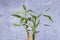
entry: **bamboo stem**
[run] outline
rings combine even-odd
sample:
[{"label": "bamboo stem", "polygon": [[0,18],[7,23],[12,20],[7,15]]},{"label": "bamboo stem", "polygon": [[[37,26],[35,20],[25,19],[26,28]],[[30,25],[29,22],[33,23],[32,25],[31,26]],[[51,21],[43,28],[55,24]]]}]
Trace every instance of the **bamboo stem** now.
[{"label": "bamboo stem", "polygon": [[29,31],[27,34],[28,38],[28,40],[31,40],[31,36]]},{"label": "bamboo stem", "polygon": [[36,34],[33,32],[32,36],[32,40],[36,40],[35,37]]},{"label": "bamboo stem", "polygon": [[35,40],[35,35],[34,33],[32,38],[34,39],[32,40]]}]

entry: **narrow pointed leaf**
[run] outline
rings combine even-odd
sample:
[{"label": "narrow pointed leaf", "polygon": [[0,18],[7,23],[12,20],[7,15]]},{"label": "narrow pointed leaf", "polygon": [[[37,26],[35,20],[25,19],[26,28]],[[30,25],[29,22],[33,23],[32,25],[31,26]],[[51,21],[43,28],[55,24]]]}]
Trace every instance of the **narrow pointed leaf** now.
[{"label": "narrow pointed leaf", "polygon": [[18,18],[21,18],[21,16],[16,14],[11,15],[14,16]]},{"label": "narrow pointed leaf", "polygon": [[18,12],[15,14],[26,14],[26,12]]},{"label": "narrow pointed leaf", "polygon": [[14,23],[12,24],[15,26],[22,26],[20,24]]},{"label": "narrow pointed leaf", "polygon": [[51,25],[45,24],[43,25],[45,26],[49,26]]},{"label": "narrow pointed leaf", "polygon": [[26,7],[27,6],[23,5],[23,8],[26,12]]},{"label": "narrow pointed leaf", "polygon": [[39,33],[41,31],[36,31],[35,34]]},{"label": "narrow pointed leaf", "polygon": [[21,18],[20,21],[21,24],[24,20],[24,18]]},{"label": "narrow pointed leaf", "polygon": [[38,17],[32,14],[29,14],[35,19]]},{"label": "narrow pointed leaf", "polygon": [[53,22],[52,18],[48,15],[42,15],[48,18],[49,20]]},{"label": "narrow pointed leaf", "polygon": [[31,21],[31,17],[29,17],[28,20]]},{"label": "narrow pointed leaf", "polygon": [[34,13],[33,10],[27,10],[27,12],[31,12]]},{"label": "narrow pointed leaf", "polygon": [[40,24],[40,20],[39,19],[36,25],[36,27]]},{"label": "narrow pointed leaf", "polygon": [[49,11],[51,7],[48,7],[45,11],[47,11],[45,12]]},{"label": "narrow pointed leaf", "polygon": [[38,15],[37,18],[39,18],[42,14],[42,13]]}]

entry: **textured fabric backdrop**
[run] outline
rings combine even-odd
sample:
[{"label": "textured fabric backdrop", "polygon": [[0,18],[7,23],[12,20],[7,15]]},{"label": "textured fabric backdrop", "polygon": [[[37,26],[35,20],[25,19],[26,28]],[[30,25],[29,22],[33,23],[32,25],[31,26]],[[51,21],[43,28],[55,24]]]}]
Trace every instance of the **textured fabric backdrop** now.
[{"label": "textured fabric backdrop", "polygon": [[[54,23],[50,22],[45,18],[44,17],[40,18],[42,23],[41,23],[37,29],[38,30],[41,32],[37,34],[36,39],[39,40],[60,40],[60,0],[0,0],[0,40],[27,40],[27,37],[25,36],[27,36],[24,28],[22,27],[14,27],[13,23],[15,23],[13,22],[19,23],[19,19],[16,18],[11,16],[12,14],[18,12],[19,11],[23,11],[22,6],[24,3],[27,7],[27,9],[31,9],[34,10],[35,14],[37,15],[41,13],[42,13],[46,14],[47,13],[48,14],[53,18]],[[43,23],[47,23],[46,22],[51,25],[50,26],[50,27],[43,26]],[[52,8],[47,12],[45,13],[46,12],[43,11],[47,8],[50,7]]]}]

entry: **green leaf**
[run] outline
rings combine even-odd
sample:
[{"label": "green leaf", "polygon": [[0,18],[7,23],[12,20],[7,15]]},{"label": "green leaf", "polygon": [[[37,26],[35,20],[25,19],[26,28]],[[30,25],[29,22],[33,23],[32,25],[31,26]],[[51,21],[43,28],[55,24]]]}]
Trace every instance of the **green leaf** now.
[{"label": "green leaf", "polygon": [[23,5],[23,8],[26,12],[26,7],[27,6]]},{"label": "green leaf", "polygon": [[33,17],[37,17],[35,15],[30,13],[30,15]]},{"label": "green leaf", "polygon": [[14,26],[21,26],[21,24],[13,23]]},{"label": "green leaf", "polygon": [[36,21],[36,19],[37,17],[34,15],[30,13],[31,17],[31,20],[34,25]]},{"label": "green leaf", "polygon": [[18,12],[15,14],[26,14],[26,12]]},{"label": "green leaf", "polygon": [[27,12],[31,12],[34,13],[31,9],[29,10],[27,10]]},{"label": "green leaf", "polygon": [[38,15],[37,18],[39,18],[42,14],[42,13]]},{"label": "green leaf", "polygon": [[24,18],[21,18],[20,21],[21,24],[24,20]]},{"label": "green leaf", "polygon": [[31,17],[29,17],[28,20],[31,21]]},{"label": "green leaf", "polygon": [[43,25],[47,26],[49,26],[51,25],[45,24]]},{"label": "green leaf", "polygon": [[35,34],[39,33],[41,31],[35,31]]},{"label": "green leaf", "polygon": [[40,24],[40,20],[39,19],[36,25],[36,27]]},{"label": "green leaf", "polygon": [[53,22],[52,18],[50,17],[52,16],[46,15],[42,15],[48,18],[49,20]]},{"label": "green leaf", "polygon": [[19,15],[15,14],[11,15],[14,16],[18,18],[23,18]]},{"label": "green leaf", "polygon": [[32,17],[33,18],[36,20],[37,16],[36,16],[32,14],[30,14]]},{"label": "green leaf", "polygon": [[45,11],[47,11],[45,12],[49,11],[51,7],[48,7]]}]

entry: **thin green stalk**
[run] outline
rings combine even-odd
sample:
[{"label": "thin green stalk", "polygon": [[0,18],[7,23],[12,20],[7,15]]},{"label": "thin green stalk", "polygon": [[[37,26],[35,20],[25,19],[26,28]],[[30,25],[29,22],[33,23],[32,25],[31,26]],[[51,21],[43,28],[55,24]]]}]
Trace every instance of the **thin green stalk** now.
[{"label": "thin green stalk", "polygon": [[33,30],[32,39],[35,40],[36,40],[35,34],[36,35],[35,33],[36,29],[35,30],[36,24],[36,18],[34,21],[33,28],[34,26]]},{"label": "thin green stalk", "polygon": [[35,40],[35,33],[33,33],[32,36],[32,40]]}]

